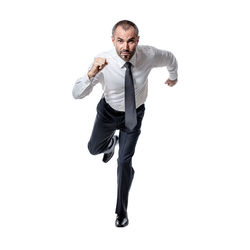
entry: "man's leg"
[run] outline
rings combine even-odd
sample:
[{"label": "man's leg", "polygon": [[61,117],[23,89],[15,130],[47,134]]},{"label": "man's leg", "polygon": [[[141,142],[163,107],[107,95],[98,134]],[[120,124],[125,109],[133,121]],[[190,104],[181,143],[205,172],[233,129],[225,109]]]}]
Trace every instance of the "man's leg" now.
[{"label": "man's leg", "polygon": [[119,151],[118,166],[117,173],[118,183],[117,198],[116,213],[119,215],[127,215],[128,198],[129,192],[132,182],[134,175],[134,170],[132,166],[132,158],[134,154],[137,141],[142,130],[140,130],[145,108],[144,109],[144,105],[137,113],[137,126],[131,132],[126,129],[121,129],[119,137]]},{"label": "man's leg", "polygon": [[94,155],[98,154],[103,153],[108,150],[111,145],[112,141],[112,137],[113,137],[116,130],[116,124],[114,118],[110,116],[110,115],[105,108],[105,103],[104,99],[100,99],[102,100],[98,103],[97,109],[97,113],[95,121],[90,140],[89,139],[88,146],[89,152]]}]

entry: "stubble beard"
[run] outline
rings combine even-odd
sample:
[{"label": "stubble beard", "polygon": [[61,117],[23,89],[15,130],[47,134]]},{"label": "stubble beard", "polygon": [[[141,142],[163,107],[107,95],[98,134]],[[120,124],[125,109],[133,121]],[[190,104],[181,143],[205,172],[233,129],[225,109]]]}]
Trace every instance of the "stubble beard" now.
[{"label": "stubble beard", "polygon": [[[132,50],[134,51],[123,50],[119,51],[116,49],[116,51],[120,58],[121,58],[125,61],[127,62],[128,61],[132,58],[135,53],[136,49]],[[127,52],[129,54],[122,55],[123,52]]]}]

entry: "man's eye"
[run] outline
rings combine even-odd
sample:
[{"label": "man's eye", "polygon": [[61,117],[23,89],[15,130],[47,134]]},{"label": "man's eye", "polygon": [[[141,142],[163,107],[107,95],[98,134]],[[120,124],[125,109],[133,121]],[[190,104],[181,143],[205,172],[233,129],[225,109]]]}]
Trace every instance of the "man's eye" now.
[{"label": "man's eye", "polygon": [[123,42],[121,41],[123,40],[118,40],[119,43]]}]

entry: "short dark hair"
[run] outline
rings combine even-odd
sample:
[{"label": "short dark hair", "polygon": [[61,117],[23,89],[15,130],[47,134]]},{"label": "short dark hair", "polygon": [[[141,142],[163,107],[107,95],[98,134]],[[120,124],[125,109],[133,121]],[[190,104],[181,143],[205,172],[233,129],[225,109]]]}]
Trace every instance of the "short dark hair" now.
[{"label": "short dark hair", "polygon": [[115,31],[118,26],[122,26],[122,27],[125,31],[129,29],[131,27],[133,27],[134,28],[136,32],[136,36],[138,36],[139,32],[138,27],[132,22],[128,20],[122,20],[118,22],[114,25],[114,26],[112,30],[112,34],[113,38],[114,36]]}]

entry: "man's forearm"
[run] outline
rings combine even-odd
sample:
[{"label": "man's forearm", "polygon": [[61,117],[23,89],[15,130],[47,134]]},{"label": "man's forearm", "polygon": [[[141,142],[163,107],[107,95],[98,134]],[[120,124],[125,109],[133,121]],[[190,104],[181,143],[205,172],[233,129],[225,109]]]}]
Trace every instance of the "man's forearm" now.
[{"label": "man's forearm", "polygon": [[91,81],[87,73],[86,75],[77,80],[73,88],[72,92],[73,96],[75,99],[79,99],[83,98],[89,94],[90,94],[93,88],[92,82]]}]

